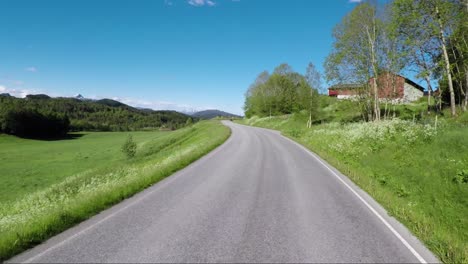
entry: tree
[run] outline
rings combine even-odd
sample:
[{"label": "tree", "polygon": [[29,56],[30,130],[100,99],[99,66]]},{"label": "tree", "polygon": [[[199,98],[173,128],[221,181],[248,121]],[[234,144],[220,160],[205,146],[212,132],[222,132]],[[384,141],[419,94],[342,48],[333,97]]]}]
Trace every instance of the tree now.
[{"label": "tree", "polygon": [[394,5],[396,14],[402,29],[402,36],[407,38],[407,44],[412,53],[417,59],[416,63],[420,69],[420,76],[425,78],[428,83],[429,76],[434,69],[431,61],[434,57],[433,52],[439,53],[441,58],[440,65],[443,69],[447,83],[449,92],[451,113],[454,117],[456,114],[455,94],[453,84],[453,77],[450,58],[449,59],[448,41],[453,32],[454,26],[460,18],[459,11],[456,5],[456,1],[442,0],[395,0]]},{"label": "tree", "polygon": [[468,104],[468,18],[468,0],[461,1],[457,1],[453,4],[457,7],[458,13],[457,11],[458,16],[456,20],[455,30],[449,39],[448,49],[452,52],[449,53],[450,60],[452,63],[451,69],[453,70],[454,80],[457,87],[453,90],[458,90],[460,97],[459,101],[462,106],[462,110],[466,113]]},{"label": "tree", "polygon": [[309,111],[309,118],[306,126],[311,129],[312,123],[312,113],[314,106],[314,94],[321,90],[322,85],[321,82],[321,76],[315,66],[311,61],[306,68],[306,73],[305,77],[307,82],[310,87]]},{"label": "tree", "polygon": [[378,45],[379,35],[381,32],[381,22],[377,15],[377,6],[366,2],[359,4],[347,15],[343,18],[342,22],[335,27],[333,33],[334,41],[332,51],[325,61],[325,67],[327,80],[333,83],[353,82],[361,84],[368,89],[367,95],[364,99],[371,105],[372,112],[368,113],[370,118],[368,119],[380,120],[379,91],[377,78],[372,78],[372,84],[368,83],[371,77],[378,77],[379,61]]},{"label": "tree", "polygon": [[286,63],[282,63],[274,69],[273,74],[283,75],[287,75],[293,72],[292,67]]},{"label": "tree", "polygon": [[[260,74],[246,92],[245,97],[245,103],[244,108],[246,117],[250,117],[256,115],[261,117],[282,114],[289,114],[306,110],[314,110],[309,106],[311,103],[311,97],[315,93],[311,93],[312,89],[307,82],[306,78],[300,74],[292,71],[291,67],[286,64],[282,64],[275,69],[275,73],[269,75],[265,72]],[[315,109],[317,104],[314,103],[312,108]]]},{"label": "tree", "polygon": [[392,6],[392,19],[391,24],[395,29],[398,34],[397,39],[405,67],[410,70],[416,72],[416,76],[425,80],[427,85],[428,95],[428,112],[431,104],[431,94],[432,90],[431,79],[438,67],[436,59],[440,54],[438,39],[431,28],[425,26],[427,17],[421,15],[421,11],[416,7],[417,3],[413,1],[403,0],[396,0]]}]

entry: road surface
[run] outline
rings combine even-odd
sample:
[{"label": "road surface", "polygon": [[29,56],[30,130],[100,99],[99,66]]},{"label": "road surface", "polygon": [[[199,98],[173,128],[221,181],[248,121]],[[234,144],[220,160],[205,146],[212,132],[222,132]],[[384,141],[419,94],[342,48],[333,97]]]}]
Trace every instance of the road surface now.
[{"label": "road surface", "polygon": [[173,262],[406,262],[433,262],[438,261],[424,246],[368,196],[345,177],[313,154],[275,131],[244,126],[225,121],[224,124],[231,128],[232,134],[225,144],[183,170],[83,223],[12,259],[11,262]]}]

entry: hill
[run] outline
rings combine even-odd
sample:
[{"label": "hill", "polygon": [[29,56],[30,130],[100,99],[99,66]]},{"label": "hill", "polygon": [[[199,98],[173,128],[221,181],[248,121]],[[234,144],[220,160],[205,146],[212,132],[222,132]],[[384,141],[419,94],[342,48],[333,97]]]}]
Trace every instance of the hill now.
[{"label": "hill", "polygon": [[52,98],[46,95],[29,95],[25,98],[20,98],[4,96],[0,96],[0,133],[5,125],[6,117],[13,112],[21,112],[28,111],[40,114],[46,116],[52,116],[69,119],[71,131],[129,131],[160,128],[175,129],[185,126],[186,123],[190,116],[174,111],[155,111],[147,109],[141,110],[111,99],[104,99],[96,101],[90,100],[82,100],[75,98]]},{"label": "hill", "polygon": [[241,116],[240,116],[222,111],[218,110],[206,110],[197,112],[190,114],[194,117],[202,119],[210,119],[218,117],[233,118],[241,118]]}]

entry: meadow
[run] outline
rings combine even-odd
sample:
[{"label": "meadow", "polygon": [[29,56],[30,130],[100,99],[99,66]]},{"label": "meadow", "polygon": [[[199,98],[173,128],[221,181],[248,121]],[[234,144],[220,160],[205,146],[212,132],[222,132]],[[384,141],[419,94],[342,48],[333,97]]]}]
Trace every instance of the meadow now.
[{"label": "meadow", "polygon": [[[80,222],[170,175],[194,161],[224,142],[230,134],[230,130],[218,121],[203,121],[189,127],[169,132],[156,131],[140,132],[86,132],[72,135],[72,139],[52,141],[43,141],[24,139],[0,134],[0,199],[0,262]],[[137,152],[134,158],[128,159],[121,151],[121,147],[130,133],[137,144]]]},{"label": "meadow", "polygon": [[[316,125],[310,129],[306,128],[307,114],[296,114],[261,118],[255,117],[241,121],[240,123],[279,130],[285,135],[311,149],[346,175],[376,200],[393,216],[403,223],[445,263],[464,263],[468,261],[468,179],[468,125],[448,119],[440,119],[436,129],[435,120],[425,119],[419,123],[407,120],[394,119],[377,122],[333,122]],[[466,121],[466,115],[458,119]]]}]

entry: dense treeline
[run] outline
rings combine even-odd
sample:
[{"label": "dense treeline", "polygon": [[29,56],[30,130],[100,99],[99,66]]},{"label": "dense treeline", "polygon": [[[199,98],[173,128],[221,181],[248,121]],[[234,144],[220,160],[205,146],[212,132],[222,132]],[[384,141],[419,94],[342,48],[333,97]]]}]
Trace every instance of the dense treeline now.
[{"label": "dense treeline", "polygon": [[21,137],[34,138],[57,138],[65,136],[69,129],[70,121],[66,115],[59,115],[51,113],[47,114],[42,114],[34,110],[26,109],[12,109],[7,111],[1,123],[1,131],[9,134],[13,134]]},{"label": "dense treeline", "polygon": [[271,75],[267,72],[263,72],[257,77],[255,81],[250,87],[246,93],[246,97],[244,109],[246,117],[250,117],[254,115],[259,116],[268,116],[284,114],[288,114],[307,110],[311,116],[318,107],[317,102],[318,94],[317,87],[312,88],[312,81],[309,81],[307,77],[293,71],[289,65],[285,64],[280,64]]},{"label": "dense treeline", "polygon": [[84,100],[80,100],[72,98],[51,98],[43,96],[29,96],[23,99],[14,97],[0,96],[0,132],[22,135],[23,136],[54,137],[62,135],[65,130],[78,131],[125,131],[160,128],[171,129],[176,129],[184,126],[190,117],[186,115],[173,111],[162,111],[142,110],[134,108],[116,101],[107,99],[98,101]]}]

